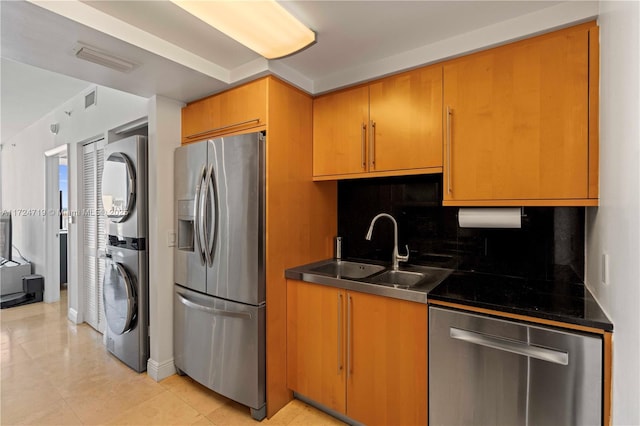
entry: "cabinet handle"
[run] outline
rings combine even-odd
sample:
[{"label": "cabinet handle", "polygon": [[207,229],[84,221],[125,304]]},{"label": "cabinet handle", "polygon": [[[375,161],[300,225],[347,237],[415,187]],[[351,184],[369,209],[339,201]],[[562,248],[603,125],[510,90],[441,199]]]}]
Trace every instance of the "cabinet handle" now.
[{"label": "cabinet handle", "polygon": [[192,135],[186,136],[187,139],[192,139],[214,132],[228,129],[246,124],[248,124],[254,122],[259,123],[261,119],[257,118],[256,118],[248,120],[220,127],[211,129]]},{"label": "cabinet handle", "polygon": [[352,325],[352,297],[348,294],[347,313],[347,366],[348,374],[353,375],[352,349],[352,329],[351,331]]},{"label": "cabinet handle", "polygon": [[366,170],[366,156],[365,152],[366,148],[366,124],[362,122],[361,129],[361,160],[362,168]]},{"label": "cabinet handle", "polygon": [[452,193],[452,188],[451,177],[452,173],[451,152],[451,140],[452,142],[451,134],[452,110],[450,106],[447,106],[447,122],[446,120],[447,128],[446,132],[447,144],[447,189],[448,193]]},{"label": "cabinet handle", "polygon": [[375,131],[376,125],[375,121],[371,120],[371,134],[370,139],[371,137],[370,146],[370,162],[371,170],[375,170]]},{"label": "cabinet handle", "polygon": [[338,293],[338,352],[337,350],[338,358],[338,375],[343,371],[342,354],[343,350],[342,345],[342,315],[343,301],[343,297],[342,293]]}]

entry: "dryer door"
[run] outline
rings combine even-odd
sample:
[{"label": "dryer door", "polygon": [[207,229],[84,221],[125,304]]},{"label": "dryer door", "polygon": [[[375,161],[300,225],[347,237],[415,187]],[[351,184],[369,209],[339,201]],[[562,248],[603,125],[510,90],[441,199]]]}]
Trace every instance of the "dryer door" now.
[{"label": "dryer door", "polygon": [[136,196],[135,169],[130,159],[124,153],[118,152],[114,152],[105,160],[102,181],[102,198],[103,206],[110,221],[114,223],[118,223],[126,221],[134,209]]},{"label": "dryer door", "polygon": [[137,309],[134,278],[128,273],[124,266],[107,258],[103,290],[103,299],[105,310],[105,314],[108,325],[112,332],[118,335],[124,334],[134,326],[136,317]]}]

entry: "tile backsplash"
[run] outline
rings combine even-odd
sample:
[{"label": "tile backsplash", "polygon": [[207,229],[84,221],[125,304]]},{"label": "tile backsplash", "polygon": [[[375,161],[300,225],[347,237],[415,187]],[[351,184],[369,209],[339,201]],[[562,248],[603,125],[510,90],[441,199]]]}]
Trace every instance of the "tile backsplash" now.
[{"label": "tile backsplash", "polygon": [[551,279],[558,265],[569,266],[580,279],[584,279],[584,207],[526,207],[522,209],[522,229],[492,229],[460,228],[457,221],[458,207],[442,207],[442,174],[408,177],[365,179],[341,181],[338,185],[338,232],[343,238],[343,257],[386,261],[390,263],[393,246],[393,224],[383,217],[376,222],[371,242],[364,239],[372,218],[379,213],[389,213],[397,220],[399,251],[403,255],[408,244],[410,251],[410,263],[537,279]]}]

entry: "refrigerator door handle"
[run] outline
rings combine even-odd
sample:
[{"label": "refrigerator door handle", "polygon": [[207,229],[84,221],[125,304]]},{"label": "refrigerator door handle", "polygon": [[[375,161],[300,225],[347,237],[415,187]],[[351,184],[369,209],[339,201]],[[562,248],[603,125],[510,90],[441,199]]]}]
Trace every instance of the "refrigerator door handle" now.
[{"label": "refrigerator door handle", "polygon": [[230,311],[226,310],[217,309],[201,305],[194,302],[188,299],[179,293],[177,293],[178,298],[182,304],[190,308],[198,310],[214,315],[230,317],[237,318],[243,318],[252,319],[251,313],[247,312]]},{"label": "refrigerator door handle", "polygon": [[198,176],[198,185],[196,191],[196,211],[195,216],[196,234],[197,248],[200,260],[202,265],[206,265],[207,260],[205,254],[205,248],[204,250],[205,240],[204,234],[206,231],[204,221],[204,207],[203,192],[205,185],[206,169],[206,165],[203,165]]},{"label": "refrigerator door handle", "polygon": [[[214,182],[213,165],[210,165],[205,180],[206,187],[205,192],[205,205],[211,209],[211,222],[210,230],[206,223],[206,219],[204,220],[205,226],[205,245],[204,250],[208,266],[211,267],[213,263],[214,252],[217,227],[218,211],[217,204],[216,187]],[[207,212],[206,207],[204,212]]]},{"label": "refrigerator door handle", "polygon": [[513,340],[465,330],[453,327],[450,327],[450,337],[454,339],[460,340],[475,344],[534,358],[545,361],[562,365],[569,365],[568,353]]}]

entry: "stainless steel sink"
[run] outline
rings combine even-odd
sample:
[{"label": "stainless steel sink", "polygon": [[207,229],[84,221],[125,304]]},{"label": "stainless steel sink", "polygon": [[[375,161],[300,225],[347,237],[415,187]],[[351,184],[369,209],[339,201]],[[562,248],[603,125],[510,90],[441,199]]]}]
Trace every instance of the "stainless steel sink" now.
[{"label": "stainless steel sink", "polygon": [[391,265],[354,261],[328,259],[322,261],[289,269],[285,271],[286,278],[367,293],[422,303],[426,303],[426,295],[451,274],[454,270],[412,264],[404,265],[395,271]]},{"label": "stainless steel sink", "polygon": [[368,277],[385,269],[385,266],[338,260],[310,269],[311,272],[329,275],[338,278],[345,278],[360,279]]},{"label": "stainless steel sink", "polygon": [[418,286],[427,286],[436,284],[442,282],[453,270],[447,269],[435,268],[415,265],[411,265],[409,270],[389,270],[369,278],[366,280],[372,283],[402,289],[407,289]]},{"label": "stainless steel sink", "polygon": [[399,288],[408,288],[414,286],[424,280],[428,276],[424,273],[404,271],[389,270],[371,278],[370,281],[373,283],[387,285]]}]

